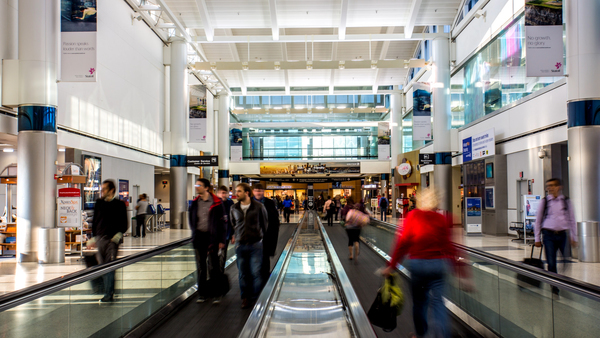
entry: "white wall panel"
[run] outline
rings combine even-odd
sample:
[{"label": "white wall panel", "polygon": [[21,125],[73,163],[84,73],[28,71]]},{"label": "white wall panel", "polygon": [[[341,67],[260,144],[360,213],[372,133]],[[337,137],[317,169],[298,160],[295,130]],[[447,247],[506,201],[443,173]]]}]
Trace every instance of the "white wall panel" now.
[{"label": "white wall panel", "polygon": [[151,152],[162,153],[164,121],[164,82],[163,45],[159,38],[142,22],[131,20],[132,11],[123,0],[105,0],[98,8],[98,81],[94,83],[59,83],[59,107],[57,117],[57,123],[68,127]]},{"label": "white wall panel", "polygon": [[361,169],[360,167],[361,174],[374,174],[389,173],[390,171],[390,161],[361,161],[360,164]]}]

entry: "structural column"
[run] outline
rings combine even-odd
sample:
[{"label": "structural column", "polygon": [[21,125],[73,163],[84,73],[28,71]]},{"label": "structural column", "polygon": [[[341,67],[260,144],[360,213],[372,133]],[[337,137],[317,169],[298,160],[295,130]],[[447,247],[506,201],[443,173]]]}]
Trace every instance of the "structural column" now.
[{"label": "structural column", "polygon": [[56,198],[56,182],[54,178],[56,171],[57,149],[56,118],[58,100],[57,91],[57,62],[59,39],[59,21],[60,17],[58,0],[20,0],[18,4],[18,42],[19,64],[18,150],[17,159],[18,163],[17,208],[17,261],[22,262],[38,261],[38,232],[40,228],[55,228]]},{"label": "structural column", "polygon": [[185,212],[187,209],[187,172],[186,161],[188,145],[187,144],[188,91],[187,54],[187,46],[185,41],[177,39],[171,43],[170,92],[170,107],[171,149],[170,172],[171,179],[170,190],[170,225],[171,229],[187,229],[187,221],[185,218]]},{"label": "structural column", "polygon": [[402,139],[402,95],[399,90],[397,85],[393,87],[396,92],[390,94],[390,128],[391,150],[390,173],[390,184],[392,188],[392,195],[389,202],[392,204],[392,216],[395,217],[397,213],[396,208],[396,199],[398,198],[395,185],[395,168],[399,165],[398,160],[399,155],[403,152]]},{"label": "structural column", "polygon": [[598,61],[600,57],[600,21],[596,18],[600,10],[600,2],[585,0],[571,0],[564,3],[566,7],[567,59],[566,63],[569,75],[567,79],[568,93],[567,109],[568,115],[569,188],[571,201],[574,207],[576,221],[600,221],[600,173],[598,166],[600,155],[600,120],[597,115],[600,110],[600,69]]},{"label": "structural column", "polygon": [[219,161],[218,182],[219,186],[223,185],[229,188],[229,155],[230,151],[229,128],[230,119],[229,115],[230,101],[230,96],[226,93],[221,93],[219,96],[218,125],[219,142],[218,143]]},{"label": "structural column", "polygon": [[450,83],[450,58],[449,39],[445,37],[437,37],[432,42],[432,69],[433,73],[432,90],[433,135],[434,139],[433,145],[436,163],[434,170],[434,187],[439,196],[439,208],[448,211],[452,211],[452,198],[451,135],[450,131],[451,127]]}]

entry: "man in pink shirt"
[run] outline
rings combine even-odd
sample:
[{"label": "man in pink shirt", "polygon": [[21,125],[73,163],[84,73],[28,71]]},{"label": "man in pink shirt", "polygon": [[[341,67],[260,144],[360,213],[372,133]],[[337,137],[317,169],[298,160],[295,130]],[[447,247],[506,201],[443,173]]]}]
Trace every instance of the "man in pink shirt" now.
[{"label": "man in pink shirt", "polygon": [[573,248],[577,246],[577,229],[572,205],[569,199],[561,193],[562,187],[561,180],[557,178],[551,178],[546,183],[546,188],[548,194],[539,205],[536,216],[536,221],[534,226],[535,242],[535,247],[540,247],[543,243],[546,255],[548,266],[548,271],[557,273],[557,251],[560,250],[564,258],[567,241],[567,235],[570,235],[571,244]]}]

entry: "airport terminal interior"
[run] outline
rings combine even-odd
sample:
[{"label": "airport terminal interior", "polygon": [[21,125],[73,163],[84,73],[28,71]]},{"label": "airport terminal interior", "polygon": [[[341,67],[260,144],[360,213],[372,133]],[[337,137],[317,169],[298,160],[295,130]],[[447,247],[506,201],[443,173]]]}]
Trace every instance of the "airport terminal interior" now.
[{"label": "airport terminal interior", "polygon": [[596,337],[600,329],[600,71],[600,0],[0,0],[0,337]]}]

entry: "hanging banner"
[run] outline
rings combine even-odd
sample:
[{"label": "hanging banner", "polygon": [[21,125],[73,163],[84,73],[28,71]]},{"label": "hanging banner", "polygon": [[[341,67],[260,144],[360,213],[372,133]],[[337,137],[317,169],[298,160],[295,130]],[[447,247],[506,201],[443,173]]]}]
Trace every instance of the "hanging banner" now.
[{"label": "hanging banner", "polygon": [[241,162],[243,159],[243,144],[241,124],[230,124],[230,160],[233,162]]},{"label": "hanging banner", "polygon": [[562,1],[550,0],[527,0],[525,6],[525,19],[526,53],[527,57],[526,64],[526,72],[528,77],[551,77],[564,75],[564,55],[562,5]]},{"label": "hanging banner", "polygon": [[390,150],[390,136],[391,132],[389,126],[389,122],[378,122],[378,160],[383,161],[391,159]]},{"label": "hanging banner", "polygon": [[418,141],[427,141],[432,140],[431,109],[431,96],[430,85],[427,83],[413,83],[413,140]]},{"label": "hanging banner", "polygon": [[462,140],[463,152],[463,163],[466,162],[488,156],[495,155],[495,129],[493,128],[482,133],[467,138]]},{"label": "hanging banner", "polygon": [[189,143],[206,143],[207,129],[207,120],[206,97],[206,87],[199,85],[190,86],[189,119]]},{"label": "hanging banner", "polygon": [[60,80],[63,82],[96,82],[97,59],[96,42],[97,18],[96,1],[61,0],[61,73]]}]

